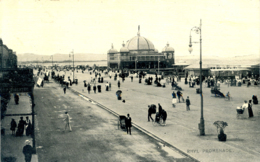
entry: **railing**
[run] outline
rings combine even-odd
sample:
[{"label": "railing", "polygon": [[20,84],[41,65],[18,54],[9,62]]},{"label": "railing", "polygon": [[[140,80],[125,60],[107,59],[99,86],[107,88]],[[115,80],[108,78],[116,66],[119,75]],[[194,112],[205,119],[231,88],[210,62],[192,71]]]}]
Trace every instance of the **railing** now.
[{"label": "railing", "polygon": [[[158,61],[158,58],[143,57],[137,57],[137,61]],[[128,57],[130,56],[121,56],[120,59],[122,61],[131,61],[135,62],[136,60],[133,58]],[[159,60],[161,61],[165,61],[165,59],[160,58]]]}]

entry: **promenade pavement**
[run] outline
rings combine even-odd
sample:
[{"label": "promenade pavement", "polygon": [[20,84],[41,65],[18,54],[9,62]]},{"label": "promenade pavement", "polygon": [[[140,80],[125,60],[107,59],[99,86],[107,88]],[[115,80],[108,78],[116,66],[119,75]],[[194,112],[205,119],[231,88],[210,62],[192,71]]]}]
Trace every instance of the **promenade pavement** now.
[{"label": "promenade pavement", "polygon": [[[57,86],[57,84],[50,81],[49,83],[45,83],[44,87],[36,88],[34,92],[36,106],[35,110],[37,114],[36,123],[36,136],[38,160],[42,162],[119,162],[123,161],[132,162],[191,162],[192,160],[173,150],[148,136],[142,132],[132,127],[132,135],[128,135],[125,130],[118,128],[118,118],[105,110],[87,101],[82,97],[80,97],[69,90],[64,94],[61,87]],[[65,117],[65,110],[69,113],[71,122],[72,132],[64,131],[65,124],[63,120]]]},{"label": "promenade pavement", "polygon": [[[5,161],[12,162],[24,162],[24,155],[22,152],[23,148],[25,145],[25,140],[30,140],[32,146],[32,140],[31,136],[26,136],[24,130],[24,135],[21,137],[17,137],[14,135],[12,135],[12,133],[10,129],[10,124],[12,119],[16,119],[15,120],[18,126],[18,124],[21,116],[25,121],[26,116],[28,116],[32,123],[32,116],[30,115],[26,115],[22,116],[16,114],[30,114],[31,112],[31,107],[30,98],[27,93],[20,93],[19,96],[19,103],[17,106],[14,101],[14,96],[12,95],[9,103],[7,108],[6,115],[13,115],[11,116],[5,116],[1,124],[2,128],[5,128],[5,135],[1,135],[1,159],[5,162]],[[38,159],[37,154],[33,154],[31,162],[38,162]],[[13,160],[16,159],[15,161]]]},{"label": "promenade pavement", "polygon": [[[94,78],[94,74],[90,75],[88,71],[84,73],[76,73],[75,76],[79,81],[79,85],[73,85],[71,88],[93,99],[120,114],[125,115],[130,112],[133,122],[159,137],[163,139],[189,155],[201,161],[259,161],[260,157],[260,139],[259,135],[260,125],[260,105],[253,105],[254,118],[236,119],[236,107],[242,105],[244,100],[250,100],[253,94],[259,96],[259,87],[252,86],[247,88],[246,86],[238,87],[231,87],[221,83],[221,91],[225,94],[229,91],[232,97],[230,101],[223,98],[213,97],[210,92],[210,88],[203,84],[204,109],[205,129],[206,136],[199,136],[198,124],[200,120],[201,111],[200,100],[200,95],[196,93],[196,88],[189,88],[188,85],[184,85],[184,80],[177,83],[184,89],[183,93],[185,100],[188,95],[191,101],[191,111],[186,111],[186,107],[185,103],[177,103],[175,108],[172,107],[171,102],[172,98],[171,96],[172,90],[170,85],[166,85],[166,88],[144,85],[144,79],[142,79],[142,84],[138,83],[138,78],[134,78],[133,83],[129,77],[124,82],[120,79],[121,85],[120,90],[122,90],[122,99],[126,99],[124,104],[121,100],[117,100],[116,93],[118,89],[116,80],[115,82],[112,76],[111,80],[107,75],[101,74],[104,78],[104,83],[95,83],[102,86],[102,92],[95,94],[92,89],[89,95],[87,90],[83,85],[83,80],[90,82],[90,77]],[[156,104],[160,103],[167,112],[167,126],[153,126],[152,122],[147,122],[147,116],[148,104]],[[218,133],[216,128],[213,123],[219,120],[229,123],[225,130],[227,137],[227,142],[219,142],[217,138]],[[104,87],[107,81],[112,83],[112,90],[107,92]],[[69,76],[72,78],[71,72],[67,72],[65,77]]]}]

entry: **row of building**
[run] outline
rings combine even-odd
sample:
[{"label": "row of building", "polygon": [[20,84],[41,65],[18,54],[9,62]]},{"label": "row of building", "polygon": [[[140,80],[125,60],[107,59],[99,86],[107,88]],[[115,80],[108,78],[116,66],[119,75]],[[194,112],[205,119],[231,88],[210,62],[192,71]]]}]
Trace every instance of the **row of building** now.
[{"label": "row of building", "polygon": [[2,40],[0,37],[0,68],[17,68],[17,57],[16,52],[15,52],[11,49],[9,49],[5,44],[4,45]]}]

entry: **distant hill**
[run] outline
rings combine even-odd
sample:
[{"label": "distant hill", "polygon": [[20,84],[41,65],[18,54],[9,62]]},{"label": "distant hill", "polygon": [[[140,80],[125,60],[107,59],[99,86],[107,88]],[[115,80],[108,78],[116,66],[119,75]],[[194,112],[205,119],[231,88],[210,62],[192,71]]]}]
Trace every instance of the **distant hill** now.
[{"label": "distant hill", "polygon": [[[32,62],[52,61],[51,55],[40,55],[28,53],[24,53],[26,54],[17,54],[18,63],[19,62],[23,62],[27,61]],[[107,55],[105,54],[75,54],[74,57],[74,61],[92,61],[101,60],[105,60],[107,59]],[[56,61],[61,62],[59,61],[73,60],[73,56],[69,57],[69,54],[54,54],[53,57],[53,61],[56,62]]]},{"label": "distant hill", "polygon": [[[229,65],[250,65],[259,64],[260,62],[260,57],[256,57],[255,55],[247,55],[243,56],[229,57],[207,56],[203,56],[202,58],[203,64],[210,64]],[[18,62],[33,62],[52,61],[51,55],[39,55],[30,53],[26,53],[24,54],[17,54],[18,60]],[[93,54],[87,53],[85,54],[81,53],[77,54],[77,52],[74,56],[74,61],[94,61],[107,60],[107,54]],[[175,62],[177,63],[182,62],[180,63],[193,64],[199,64],[199,55],[177,56],[179,55],[175,56]],[[58,54],[58,53],[53,55],[53,61],[56,62],[68,61],[72,61],[72,57],[69,57],[69,54]]]}]

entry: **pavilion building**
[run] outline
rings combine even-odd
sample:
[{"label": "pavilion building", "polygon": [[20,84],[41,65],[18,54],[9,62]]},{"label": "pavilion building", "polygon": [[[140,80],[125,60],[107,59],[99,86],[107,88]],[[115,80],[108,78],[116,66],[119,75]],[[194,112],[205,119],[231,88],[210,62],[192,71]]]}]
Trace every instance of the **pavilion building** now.
[{"label": "pavilion building", "polygon": [[138,31],[137,36],[134,37],[127,41],[125,45],[124,41],[121,48],[118,52],[115,48],[114,50],[113,43],[111,48],[107,53],[107,66],[111,68],[125,69],[136,69],[140,70],[149,69],[164,68],[171,67],[175,63],[174,58],[174,49],[167,44],[167,46],[163,49],[162,53],[159,53],[152,42],[146,38],[141,36],[140,33],[140,27],[138,27]]}]

